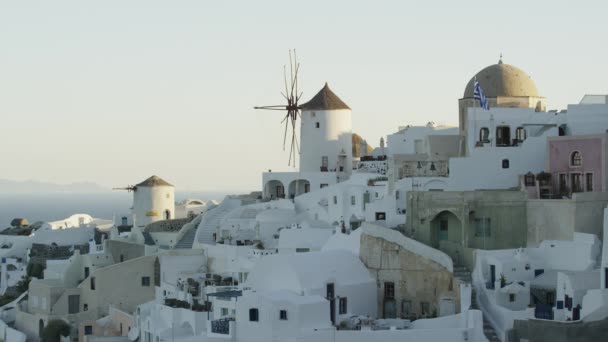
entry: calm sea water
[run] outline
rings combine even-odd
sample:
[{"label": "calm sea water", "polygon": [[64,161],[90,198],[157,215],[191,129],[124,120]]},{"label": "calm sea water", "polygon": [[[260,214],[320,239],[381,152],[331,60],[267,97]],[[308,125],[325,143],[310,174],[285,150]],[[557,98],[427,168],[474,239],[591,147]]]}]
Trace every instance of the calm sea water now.
[{"label": "calm sea water", "polygon": [[[77,213],[89,214],[94,217],[111,219],[114,213],[125,213],[132,205],[132,193],[122,192],[112,192],[108,193],[59,193],[37,194],[0,194],[0,230],[9,226],[12,218],[21,217],[27,218],[30,223],[38,221],[56,221]],[[212,192],[176,192],[176,198],[177,202],[190,198],[196,198],[204,200],[216,200],[221,201],[228,193]]]}]

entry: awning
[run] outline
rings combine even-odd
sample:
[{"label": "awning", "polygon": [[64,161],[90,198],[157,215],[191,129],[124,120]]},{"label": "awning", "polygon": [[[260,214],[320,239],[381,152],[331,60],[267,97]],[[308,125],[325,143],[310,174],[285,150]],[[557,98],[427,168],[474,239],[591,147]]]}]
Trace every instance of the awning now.
[{"label": "awning", "polygon": [[227,291],[223,291],[207,294],[207,296],[225,297],[228,298],[238,297],[242,296],[242,291],[240,290],[231,290]]}]

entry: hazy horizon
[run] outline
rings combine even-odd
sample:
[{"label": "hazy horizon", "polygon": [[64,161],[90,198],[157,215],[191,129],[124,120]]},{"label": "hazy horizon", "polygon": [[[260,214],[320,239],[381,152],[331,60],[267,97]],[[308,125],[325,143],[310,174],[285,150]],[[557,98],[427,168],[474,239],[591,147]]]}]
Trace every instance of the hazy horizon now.
[{"label": "hazy horizon", "polygon": [[608,93],[608,48],[605,43],[607,2],[529,1],[491,2],[478,0],[465,2],[445,1],[421,2],[392,1],[370,2],[336,1],[249,1],[209,2],[190,0],[175,2],[149,0],[88,2],[60,0],[49,2],[0,2],[0,114],[4,121],[0,129],[0,178],[21,181],[30,179],[54,183],[94,182],[108,188],[137,183],[155,173],[181,190],[216,191],[261,190],[261,172],[287,170],[288,152],[282,152],[283,134],[280,113],[254,111],[254,105],[282,104],[282,67],[288,63],[288,50],[296,47],[301,67],[301,86],[306,101],[326,83],[353,109],[353,129],[373,146],[401,125],[435,123],[457,125],[457,102],[470,78],[481,69],[497,62],[502,52],[505,63],[512,64],[529,73],[546,99],[548,109],[563,109],[570,103],[576,103],[587,93]]}]

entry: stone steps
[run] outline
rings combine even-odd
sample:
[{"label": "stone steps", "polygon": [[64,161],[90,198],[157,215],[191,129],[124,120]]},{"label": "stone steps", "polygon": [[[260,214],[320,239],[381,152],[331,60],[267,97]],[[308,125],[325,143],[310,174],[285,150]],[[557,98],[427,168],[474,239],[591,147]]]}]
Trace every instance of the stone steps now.
[{"label": "stone steps", "polygon": [[185,233],[178,243],[176,244],[174,248],[177,249],[191,249],[193,245],[196,233],[197,227],[192,227],[189,231]]},{"label": "stone steps", "polygon": [[[501,339],[499,338],[491,324],[486,318],[485,314],[483,314],[483,328],[484,334],[489,342],[501,342]],[[476,292],[475,288],[473,286],[472,291],[472,302],[471,306],[472,308],[477,310],[481,310],[478,305],[477,301]]]}]

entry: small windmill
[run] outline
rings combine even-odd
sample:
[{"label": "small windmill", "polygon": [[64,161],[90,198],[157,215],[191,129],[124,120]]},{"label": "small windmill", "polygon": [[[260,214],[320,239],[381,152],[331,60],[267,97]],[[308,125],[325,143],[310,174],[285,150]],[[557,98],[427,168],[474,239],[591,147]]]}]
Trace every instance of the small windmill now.
[{"label": "small windmill", "polygon": [[288,130],[291,128],[291,141],[289,159],[288,165],[292,166],[292,159],[293,161],[293,166],[296,167],[296,151],[299,155],[299,149],[298,140],[296,134],[296,125],[297,119],[300,115],[300,108],[298,104],[303,92],[298,92],[298,80],[299,64],[297,61],[296,50],[289,50],[290,75],[288,80],[286,72],[286,68],[284,65],[284,78],[285,92],[280,92],[287,102],[285,105],[275,105],[254,107],[254,109],[274,110],[281,111],[287,111],[280,124],[285,123],[283,150],[285,150]]}]

